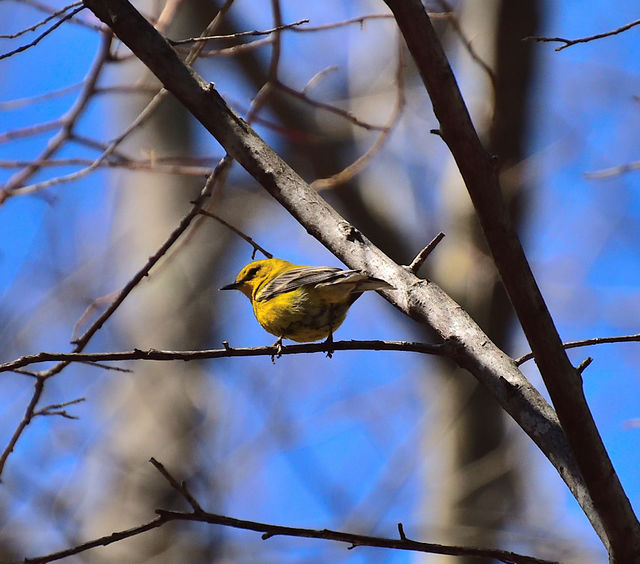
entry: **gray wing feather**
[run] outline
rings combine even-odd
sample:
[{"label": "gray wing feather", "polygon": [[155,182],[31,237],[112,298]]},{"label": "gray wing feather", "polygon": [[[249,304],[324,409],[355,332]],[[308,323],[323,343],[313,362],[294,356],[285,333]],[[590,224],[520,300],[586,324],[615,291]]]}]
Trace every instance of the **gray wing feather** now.
[{"label": "gray wing feather", "polygon": [[356,283],[369,280],[372,284],[364,284],[362,290],[378,288],[392,288],[386,282],[373,278],[358,270],[344,270],[333,267],[298,267],[285,272],[266,284],[260,291],[257,300],[262,301],[267,300],[280,294],[292,291],[302,286],[315,285],[327,286],[336,283]]}]

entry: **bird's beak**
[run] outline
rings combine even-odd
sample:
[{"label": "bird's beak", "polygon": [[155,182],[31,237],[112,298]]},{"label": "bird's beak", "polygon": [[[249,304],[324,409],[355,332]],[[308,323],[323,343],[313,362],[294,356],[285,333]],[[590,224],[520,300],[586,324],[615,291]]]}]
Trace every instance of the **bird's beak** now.
[{"label": "bird's beak", "polygon": [[238,289],[238,288],[240,284],[236,282],[229,284],[218,289],[221,290],[227,290]]}]

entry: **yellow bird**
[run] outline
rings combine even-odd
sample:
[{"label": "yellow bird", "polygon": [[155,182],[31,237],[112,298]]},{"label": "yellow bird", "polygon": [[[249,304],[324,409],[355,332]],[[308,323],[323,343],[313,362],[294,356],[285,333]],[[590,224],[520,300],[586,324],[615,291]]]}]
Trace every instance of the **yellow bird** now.
[{"label": "yellow bird", "polygon": [[238,274],[234,283],[224,286],[221,290],[237,289],[247,296],[251,302],[256,319],[265,330],[279,338],[275,343],[280,350],[283,337],[300,342],[316,341],[325,338],[331,343],[333,333],[342,323],[350,306],[364,291],[394,288],[388,283],[358,270],[342,270],[338,268],[295,265],[282,259],[270,258],[249,263]]}]

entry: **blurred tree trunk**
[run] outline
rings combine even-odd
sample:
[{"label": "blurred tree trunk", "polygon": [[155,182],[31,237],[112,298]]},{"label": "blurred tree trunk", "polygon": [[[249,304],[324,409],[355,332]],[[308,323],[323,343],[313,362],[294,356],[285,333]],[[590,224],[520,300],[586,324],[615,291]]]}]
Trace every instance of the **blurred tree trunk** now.
[{"label": "blurred tree trunk", "polygon": [[[104,417],[113,421],[109,434],[104,440],[118,474],[105,479],[101,513],[92,520],[91,530],[84,533],[87,538],[148,520],[156,507],[185,507],[183,502],[147,461],[153,455],[177,476],[192,479],[201,466],[197,446],[203,442],[203,433],[215,433],[202,413],[215,411],[214,377],[211,366],[204,370],[198,362],[184,363],[138,363],[133,373],[111,377],[103,401]],[[208,349],[214,340],[211,334],[213,305],[210,287],[215,263],[223,249],[226,236],[212,235],[213,223],[207,220],[171,260],[164,259],[140,286],[116,318],[118,335],[124,348]],[[138,270],[175,228],[204,184],[204,178],[136,173],[124,173],[115,180],[119,199],[113,230],[114,255],[121,283]],[[190,535],[180,526],[136,537],[111,549],[121,562],[214,562],[219,551],[219,531],[212,529],[208,535]],[[191,155],[193,150],[193,119],[173,97],[167,96],[152,118],[125,146],[136,157],[144,156],[149,147],[153,149],[155,157]],[[179,2],[177,16],[166,33],[171,37],[198,36],[217,12],[208,0]],[[125,68],[121,83],[156,82],[138,62]],[[148,101],[122,104],[118,119],[123,127],[132,122]],[[209,489],[199,496],[201,502],[210,502],[218,495],[211,483]]]},{"label": "blurred tree trunk", "polygon": [[[429,434],[438,437],[441,450],[428,452],[429,457],[436,456],[439,478],[429,477],[433,494],[425,511],[429,522],[443,527],[444,541],[489,546],[500,546],[500,532],[516,517],[522,501],[521,468],[518,452],[525,446],[515,444],[521,437],[506,434],[504,413],[476,380],[461,370],[442,364],[437,406],[438,416],[432,420]],[[488,75],[464,53],[459,57],[458,80],[473,89],[467,100],[476,126],[490,153],[495,154],[501,173],[501,180],[516,228],[520,225],[526,189],[522,162],[525,158],[530,121],[528,104],[535,70],[532,43],[522,41],[523,37],[537,34],[541,9],[537,0],[514,2],[496,0],[489,2],[465,2],[459,15],[463,32],[481,58],[492,67],[495,78],[495,108],[493,108],[493,89]],[[514,321],[511,306],[489,257],[469,198],[452,160],[450,170],[442,184],[447,253],[436,253],[434,278],[461,303],[498,346],[506,348]],[[470,564],[478,559],[459,559]]]}]

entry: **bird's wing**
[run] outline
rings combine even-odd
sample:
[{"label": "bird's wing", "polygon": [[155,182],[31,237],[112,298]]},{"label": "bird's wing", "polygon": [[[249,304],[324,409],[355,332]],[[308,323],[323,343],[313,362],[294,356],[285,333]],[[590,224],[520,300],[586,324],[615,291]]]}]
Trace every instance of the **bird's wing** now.
[{"label": "bird's wing", "polygon": [[339,268],[331,267],[315,267],[303,266],[291,269],[279,275],[267,282],[259,292],[258,301],[264,301],[272,298],[280,294],[292,291],[300,287],[309,285],[328,284],[344,279],[347,275],[359,273],[354,270],[343,270]]},{"label": "bird's wing", "polygon": [[303,286],[329,286],[335,284],[353,284],[355,292],[376,289],[389,289],[394,288],[384,281],[370,276],[358,270],[344,270],[333,267],[315,267],[304,266],[294,268],[283,273],[266,283],[259,293],[256,301],[264,301],[283,293],[289,292]]}]

